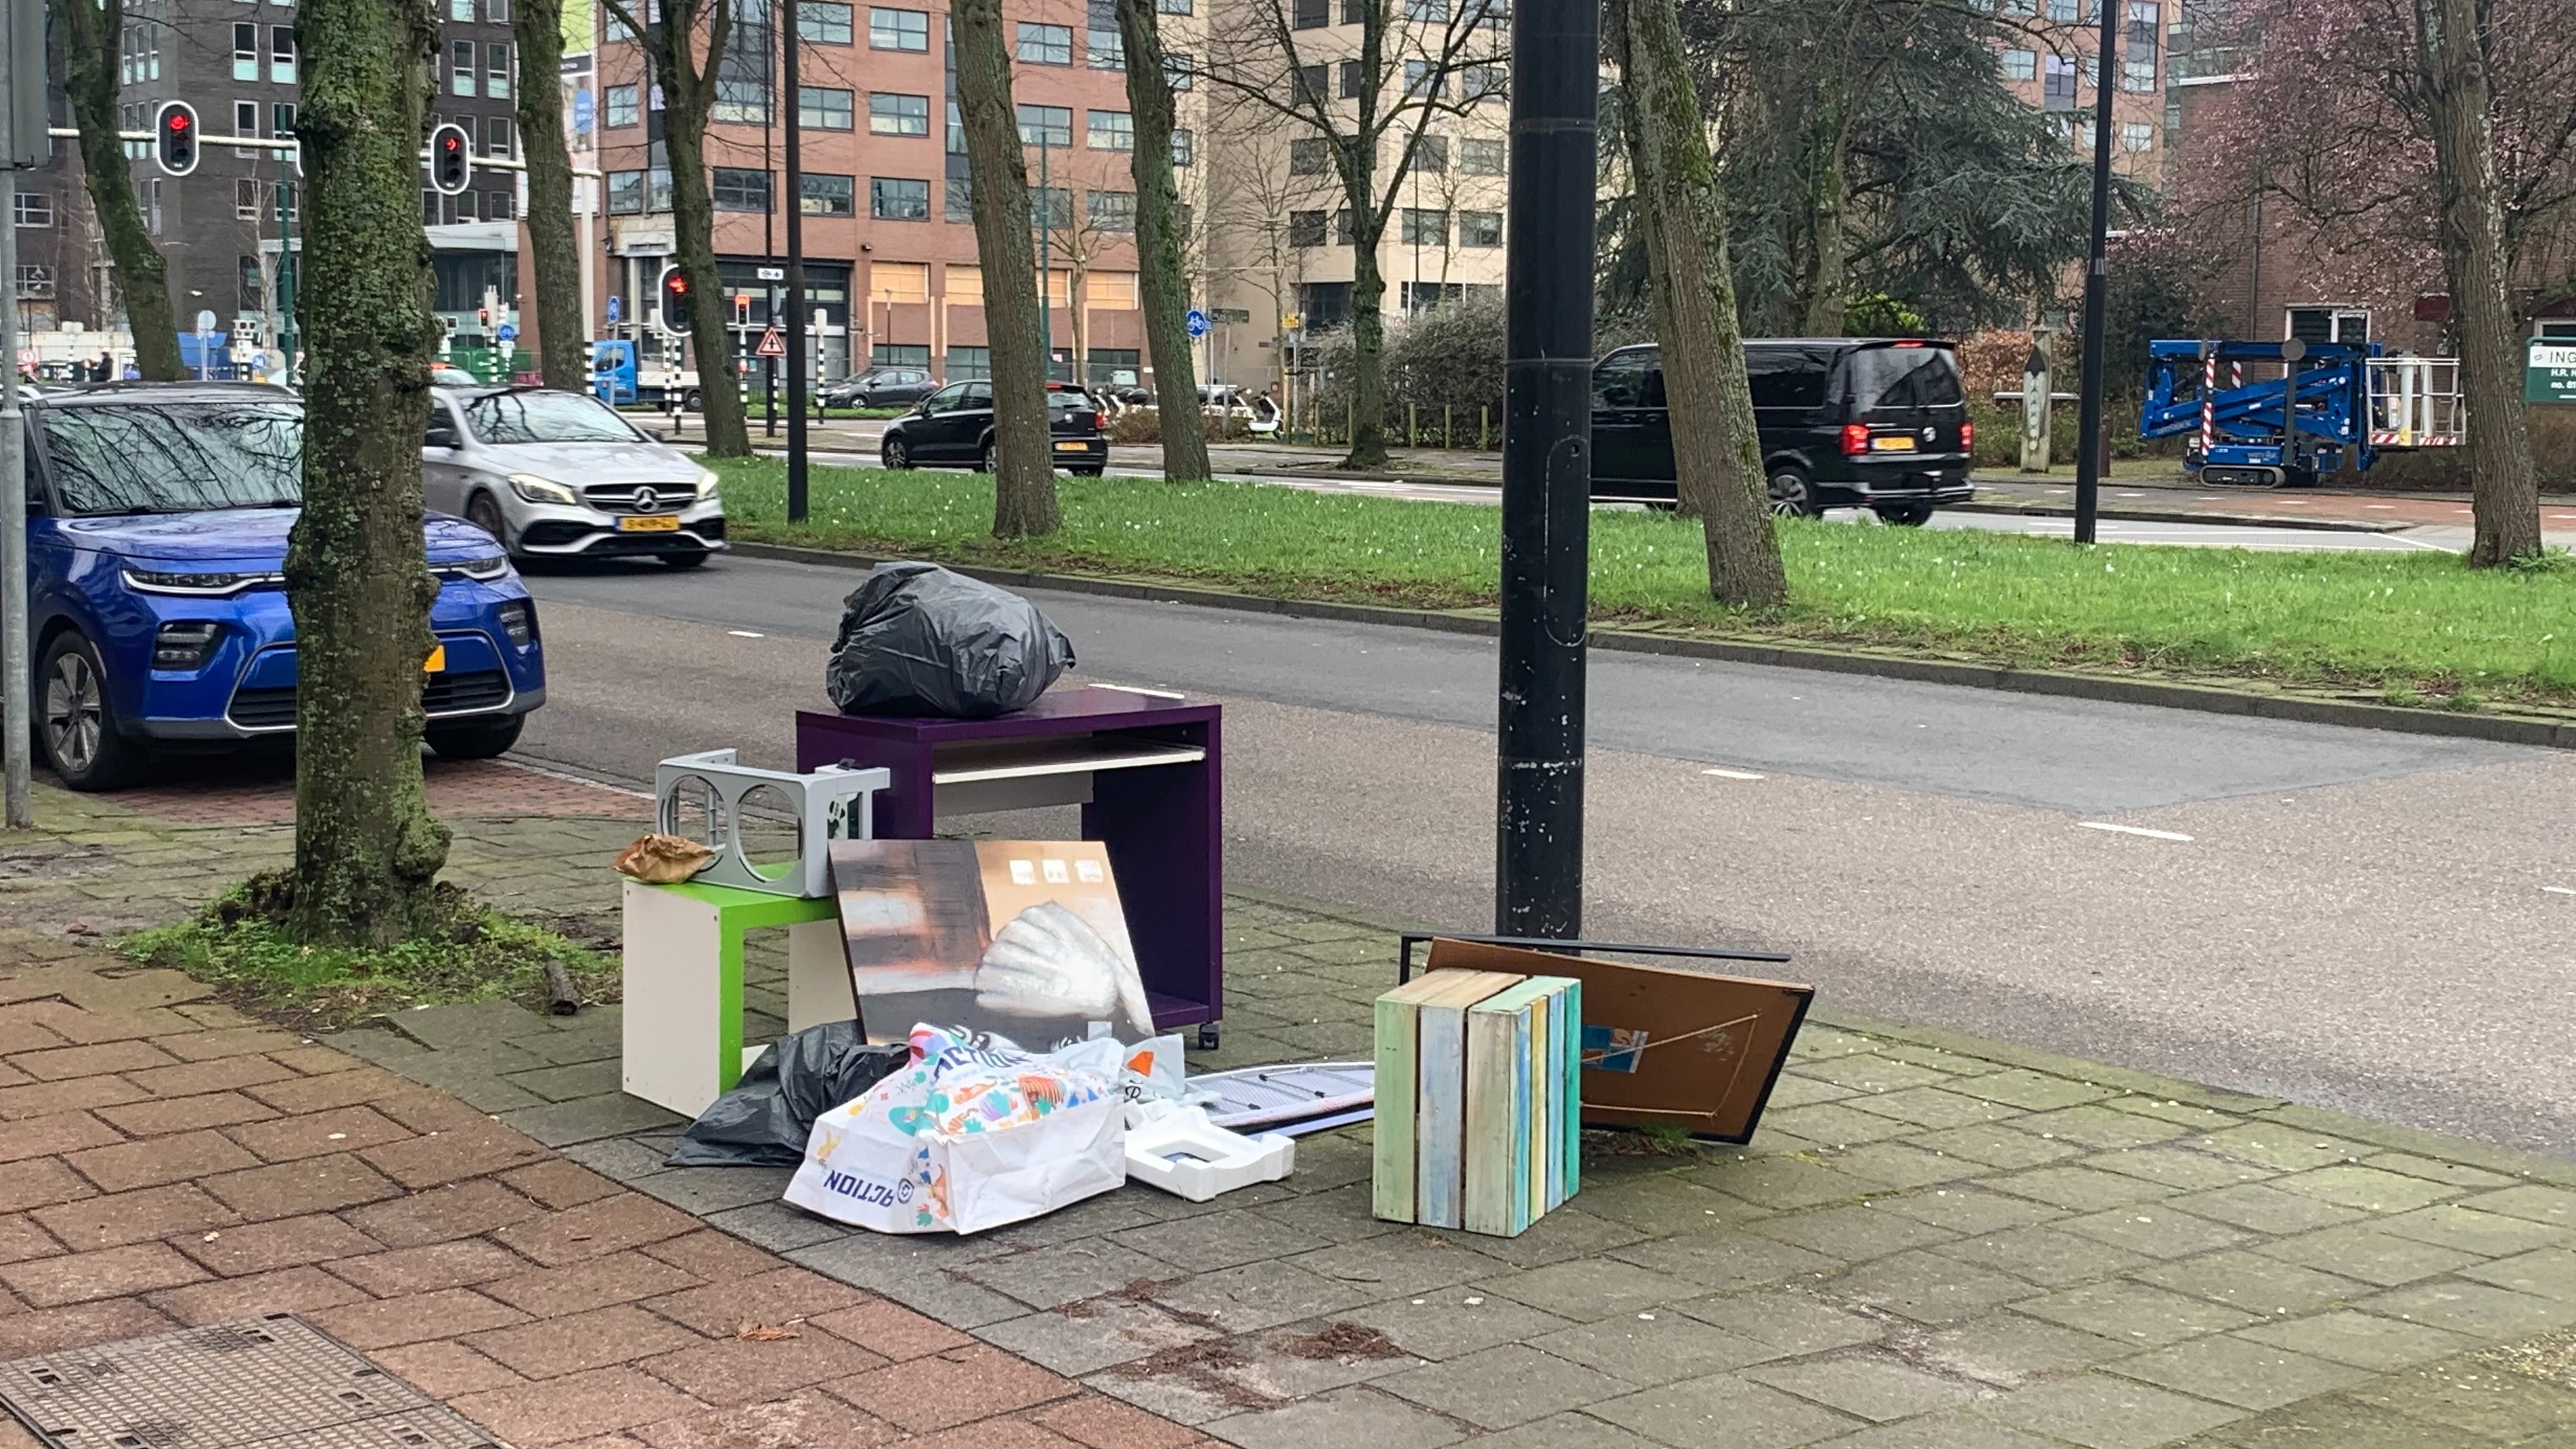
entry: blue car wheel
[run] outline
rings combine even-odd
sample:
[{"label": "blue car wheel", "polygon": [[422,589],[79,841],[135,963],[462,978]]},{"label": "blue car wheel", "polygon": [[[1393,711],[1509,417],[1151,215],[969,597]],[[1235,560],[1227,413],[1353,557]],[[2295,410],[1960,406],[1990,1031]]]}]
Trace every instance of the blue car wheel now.
[{"label": "blue car wheel", "polygon": [[39,675],[41,682],[36,701],[38,730],[50,763],[65,785],[77,791],[111,790],[130,781],[141,765],[141,751],[120,733],[98,656],[90,641],[76,632],[65,632],[47,650]]}]

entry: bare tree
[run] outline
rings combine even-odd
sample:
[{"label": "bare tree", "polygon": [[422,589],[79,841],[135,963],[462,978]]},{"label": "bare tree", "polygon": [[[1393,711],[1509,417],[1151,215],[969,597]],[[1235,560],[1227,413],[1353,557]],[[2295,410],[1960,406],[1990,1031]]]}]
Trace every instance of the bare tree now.
[{"label": "bare tree", "polygon": [[1339,188],[1327,178],[1292,174],[1285,167],[1255,163],[1212,172],[1205,225],[1211,236],[1221,233],[1242,243],[1225,249],[1234,255],[1250,254],[1254,263],[1236,271],[1268,299],[1276,376],[1282,400],[1289,396],[1289,341],[1285,318],[1294,311],[1298,288],[1304,279],[1305,246],[1297,230],[1300,212],[1325,217]]},{"label": "bare tree", "polygon": [[718,456],[747,457],[751,451],[737,370],[728,345],[722,287],[713,252],[713,211],[706,155],[707,129],[717,97],[719,77],[736,18],[733,0],[657,0],[647,7],[648,19],[640,23],[630,0],[603,0],[611,16],[641,43],[653,85],[661,95],[664,139],[670,169],[676,260],[692,297],[690,335],[697,368],[707,451]]},{"label": "bare tree", "polygon": [[588,324],[581,307],[580,256],[573,220],[573,180],[562,120],[561,83],[563,0],[519,0],[512,21],[516,48],[515,109],[528,189],[525,220],[530,240],[541,377],[549,387],[574,390],[582,388]]},{"label": "bare tree", "polygon": [[418,220],[419,150],[439,38],[429,0],[303,0],[296,23],[304,73],[298,131],[304,145],[309,205],[299,309],[311,359],[304,392],[303,506],[291,533],[285,575],[297,633],[298,699],[296,850],[289,927],[304,942],[386,946],[427,928],[450,835],[428,812],[423,789],[421,670],[435,643],[427,613],[440,585],[426,567],[418,441],[429,417],[428,371],[442,331],[431,309],[431,274]]},{"label": "bare tree", "polygon": [[1147,347],[1153,362],[1159,433],[1166,481],[1205,481],[1213,476],[1200,412],[1185,318],[1190,294],[1185,273],[1183,228],[1172,154],[1175,112],[1171,67],[1161,42],[1155,0],[1116,0],[1115,13],[1126,58],[1126,82],[1133,135],[1130,169],[1135,187],[1135,235]]},{"label": "bare tree", "polygon": [[1604,8],[1604,37],[1627,85],[1620,116],[1637,188],[1652,280],[1651,291],[1665,379],[1679,498],[1702,522],[1712,596],[1730,604],[1773,606],[1786,601],[1783,561],[1766,502],[1767,492],[1726,245],[1726,213],[1710,154],[1706,125],[1672,0],[1610,0]]},{"label": "bare tree", "polygon": [[[169,381],[185,379],[164,257],[152,240],[136,199],[124,142],[119,138],[120,57],[126,22],[125,0],[53,0],[51,13],[66,54],[65,94],[79,139],[85,188],[114,266],[134,340],[138,372],[144,380]],[[106,299],[101,297],[99,311],[106,315]]]},{"label": "bare tree", "polygon": [[994,440],[986,460],[995,478],[995,535],[1004,539],[1052,533],[1061,526],[1048,427],[1046,346],[1039,334],[1041,311],[1030,238],[1032,229],[1025,149],[1017,124],[1001,0],[958,0],[951,17],[958,101],[968,156],[971,201],[982,273],[994,408]]},{"label": "bare tree", "polygon": [[1290,122],[1289,169],[1297,174],[1327,174],[1338,182],[1354,257],[1350,323],[1353,341],[1353,430],[1346,468],[1380,468],[1388,461],[1384,429],[1385,379],[1381,244],[1427,127],[1441,115],[1467,115],[1480,103],[1501,101],[1504,54],[1499,0],[1342,0],[1344,19],[1357,21],[1356,49],[1346,33],[1299,25],[1299,10],[1320,0],[1253,0],[1241,29],[1215,31],[1209,77],[1245,105]]}]

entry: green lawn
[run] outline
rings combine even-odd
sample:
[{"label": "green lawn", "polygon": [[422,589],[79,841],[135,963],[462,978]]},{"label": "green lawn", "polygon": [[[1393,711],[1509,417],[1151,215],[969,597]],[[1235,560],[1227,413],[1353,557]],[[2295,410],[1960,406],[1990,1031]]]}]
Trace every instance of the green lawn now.
[{"label": "green lawn", "polygon": [[[1777,639],[1883,646],[1992,662],[2232,675],[2364,689],[2403,701],[2434,697],[2460,708],[2500,699],[2576,705],[2576,568],[2472,572],[2448,554],[2281,552],[2115,546],[2080,551],[2065,543],[1997,534],[1792,522],[1782,530],[1794,602],[1786,610],[1756,617],[1709,601],[1697,524],[1650,513],[1595,512],[1592,522],[1592,605],[1596,619]],[[717,462],[737,538],[892,553],[937,560],[1187,580],[1278,596],[1456,608],[1495,603],[1497,520],[1491,507],[1327,495],[1249,483],[1178,486],[1136,479],[1058,480],[1066,527],[1048,539],[1004,546],[990,537],[990,480],[968,473],[814,469],[809,523],[785,524],[783,464],[765,459]]]}]

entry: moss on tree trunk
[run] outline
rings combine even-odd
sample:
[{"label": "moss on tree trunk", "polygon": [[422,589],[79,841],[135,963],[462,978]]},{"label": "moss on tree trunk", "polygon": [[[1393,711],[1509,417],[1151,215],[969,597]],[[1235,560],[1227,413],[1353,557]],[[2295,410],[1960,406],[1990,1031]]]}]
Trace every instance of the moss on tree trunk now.
[{"label": "moss on tree trunk", "polygon": [[304,0],[296,20],[303,72],[299,125],[306,166],[304,265],[298,312],[308,351],[302,511],[292,531],[285,571],[298,642],[297,820],[291,931],[309,944],[385,945],[410,935],[433,916],[432,883],[446,856],[449,834],[426,810],[422,774],[422,667],[434,644],[427,611],[439,588],[425,561],[419,445],[428,415],[428,370],[441,333],[431,308],[429,249],[418,222],[419,150],[437,46],[437,17],[427,0]]},{"label": "moss on tree trunk", "polygon": [[959,0],[952,12],[958,103],[967,146],[972,204],[983,281],[994,412],[995,536],[1005,538],[1053,533],[1061,526],[1048,425],[1045,347],[1039,333],[1040,316],[1025,155],[1017,124],[1000,0]]},{"label": "moss on tree trunk", "polygon": [[121,87],[118,70],[125,11],[123,0],[53,0],[51,14],[66,55],[65,92],[74,125],[78,131],[85,186],[111,259],[134,340],[138,373],[147,381],[172,381],[186,378],[164,258],[152,240],[137,202],[124,142],[119,139]]},{"label": "moss on tree trunk", "polygon": [[571,165],[564,137],[559,73],[562,54],[563,0],[519,0],[512,22],[516,48],[515,108],[529,194],[525,219],[531,252],[540,374],[548,387],[577,391],[583,389],[588,322],[581,305],[580,252],[574,224]]},{"label": "moss on tree trunk", "polygon": [[1116,0],[1115,10],[1127,58],[1126,81],[1134,134],[1130,168],[1136,191],[1136,241],[1148,347],[1152,360],[1165,478],[1170,481],[1204,481],[1212,475],[1186,323],[1189,298],[1172,155],[1175,108],[1153,0]]}]

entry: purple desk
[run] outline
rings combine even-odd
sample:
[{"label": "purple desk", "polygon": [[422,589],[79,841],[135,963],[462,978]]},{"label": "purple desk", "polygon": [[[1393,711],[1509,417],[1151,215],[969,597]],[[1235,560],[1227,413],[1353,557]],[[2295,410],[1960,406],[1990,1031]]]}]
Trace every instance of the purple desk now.
[{"label": "purple desk", "polygon": [[1197,1024],[1202,1048],[1216,1047],[1221,1006],[1223,930],[1219,706],[1086,686],[1052,690],[1026,711],[984,720],[797,712],[797,770],[844,763],[888,769],[892,783],[874,797],[874,832],[885,839],[932,839],[938,817],[1080,803],[1082,837],[1107,845],[1142,978],[1159,1029]]}]

